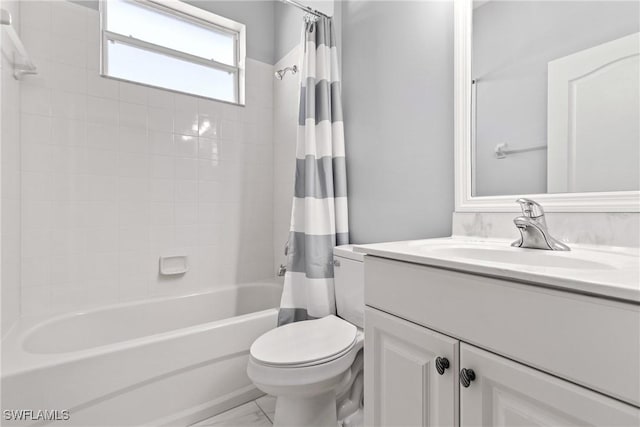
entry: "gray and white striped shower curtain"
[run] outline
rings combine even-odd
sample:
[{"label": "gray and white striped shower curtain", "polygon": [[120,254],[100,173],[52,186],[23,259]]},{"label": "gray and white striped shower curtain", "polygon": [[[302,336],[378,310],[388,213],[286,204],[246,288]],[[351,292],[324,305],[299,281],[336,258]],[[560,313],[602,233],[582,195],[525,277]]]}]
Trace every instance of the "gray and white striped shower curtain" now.
[{"label": "gray and white striped shower curtain", "polygon": [[335,314],[335,297],[334,293],[332,251],[334,246],[349,243],[346,174],[343,120],[335,36],[332,19],[320,18],[316,20],[306,19],[303,34],[304,51],[302,60],[296,157],[295,186],[287,251],[287,269],[278,321],[278,325]]}]

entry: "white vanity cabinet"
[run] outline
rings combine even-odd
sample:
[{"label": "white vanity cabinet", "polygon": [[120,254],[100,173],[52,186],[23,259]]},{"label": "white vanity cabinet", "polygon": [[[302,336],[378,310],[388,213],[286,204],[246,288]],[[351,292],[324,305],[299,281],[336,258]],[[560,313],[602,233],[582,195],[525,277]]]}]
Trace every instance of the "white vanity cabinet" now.
[{"label": "white vanity cabinet", "polygon": [[[557,426],[561,425],[640,426],[640,307],[636,304],[577,294],[494,278],[369,256],[365,260],[365,426]],[[450,366],[441,376],[436,368],[436,359],[445,357]]]},{"label": "white vanity cabinet", "polygon": [[460,362],[463,369],[471,369],[475,375],[475,379],[469,383],[469,387],[460,386],[460,426],[587,426],[638,426],[640,421],[638,409],[611,398],[475,347],[461,343],[460,348]]},{"label": "white vanity cabinet", "polygon": [[365,308],[365,406],[367,426],[457,426],[458,367],[459,341],[371,308]]}]

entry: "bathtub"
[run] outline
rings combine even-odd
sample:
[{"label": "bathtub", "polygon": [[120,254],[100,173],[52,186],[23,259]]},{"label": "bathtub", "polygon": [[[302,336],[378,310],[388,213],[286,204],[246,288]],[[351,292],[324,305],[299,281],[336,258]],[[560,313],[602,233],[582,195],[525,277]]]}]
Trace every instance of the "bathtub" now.
[{"label": "bathtub", "polygon": [[[37,320],[21,320],[2,342],[2,425],[48,425],[44,421],[8,422],[6,410],[51,410],[60,418],[68,410],[69,420],[51,422],[56,425],[92,426],[138,426],[187,425],[261,396],[246,375],[249,346],[258,336],[275,327],[282,286],[272,281],[231,286],[189,295],[125,303]],[[31,418],[37,418],[38,413],[34,412]]]}]

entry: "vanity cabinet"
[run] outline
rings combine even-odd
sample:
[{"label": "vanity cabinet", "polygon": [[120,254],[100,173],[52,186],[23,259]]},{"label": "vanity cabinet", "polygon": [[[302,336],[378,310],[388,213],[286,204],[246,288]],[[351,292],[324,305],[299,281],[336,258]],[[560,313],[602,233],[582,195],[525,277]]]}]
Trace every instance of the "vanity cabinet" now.
[{"label": "vanity cabinet", "polygon": [[570,426],[574,425],[615,426],[638,426],[640,421],[637,409],[611,398],[499,356],[461,342],[460,349],[460,361],[462,369],[471,369],[476,376],[468,387],[460,386],[460,426]]},{"label": "vanity cabinet", "polygon": [[[365,260],[365,426],[472,426],[519,425],[556,426],[561,425],[640,426],[640,377],[639,373],[640,307],[634,304],[559,291],[537,286],[369,256]],[[446,358],[450,365],[441,375],[436,365],[438,358]]]},{"label": "vanity cabinet", "polygon": [[640,419],[638,409],[596,392],[584,388],[550,375],[375,309],[367,307],[365,311],[366,322],[365,327],[365,426],[521,426],[546,426],[550,427],[576,425],[615,426],[637,426]]},{"label": "vanity cabinet", "polygon": [[459,341],[374,309],[366,308],[365,313],[365,408],[367,421],[366,426],[457,426],[458,369]]}]

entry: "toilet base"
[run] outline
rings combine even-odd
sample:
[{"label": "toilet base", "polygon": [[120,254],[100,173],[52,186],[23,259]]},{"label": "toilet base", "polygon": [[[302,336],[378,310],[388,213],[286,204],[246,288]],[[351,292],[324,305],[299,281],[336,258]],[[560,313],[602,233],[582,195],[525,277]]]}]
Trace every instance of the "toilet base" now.
[{"label": "toilet base", "polygon": [[342,420],[339,421],[341,427],[364,427],[364,413],[363,408],[359,408],[353,413],[348,416]]},{"label": "toilet base", "polygon": [[317,395],[312,398],[306,397],[278,396],[276,404],[274,427],[337,427],[338,425],[336,406],[336,393],[332,390],[327,392]]},{"label": "toilet base", "polygon": [[363,419],[362,401],[363,395],[363,355],[361,350],[350,368],[343,376],[333,379],[331,388],[324,384],[324,391],[319,394],[307,395],[300,393],[281,395],[277,397],[274,425],[276,427],[308,426],[313,427],[360,427],[364,426]]},{"label": "toilet base", "polygon": [[347,427],[358,427],[360,419],[356,413],[362,409],[363,380],[363,356],[362,351],[364,340],[363,334],[359,331],[353,345],[348,352],[335,359],[315,365],[287,367],[265,365],[250,357],[247,368],[247,374],[258,389],[277,398],[274,423],[274,427],[336,427],[346,422]]}]

